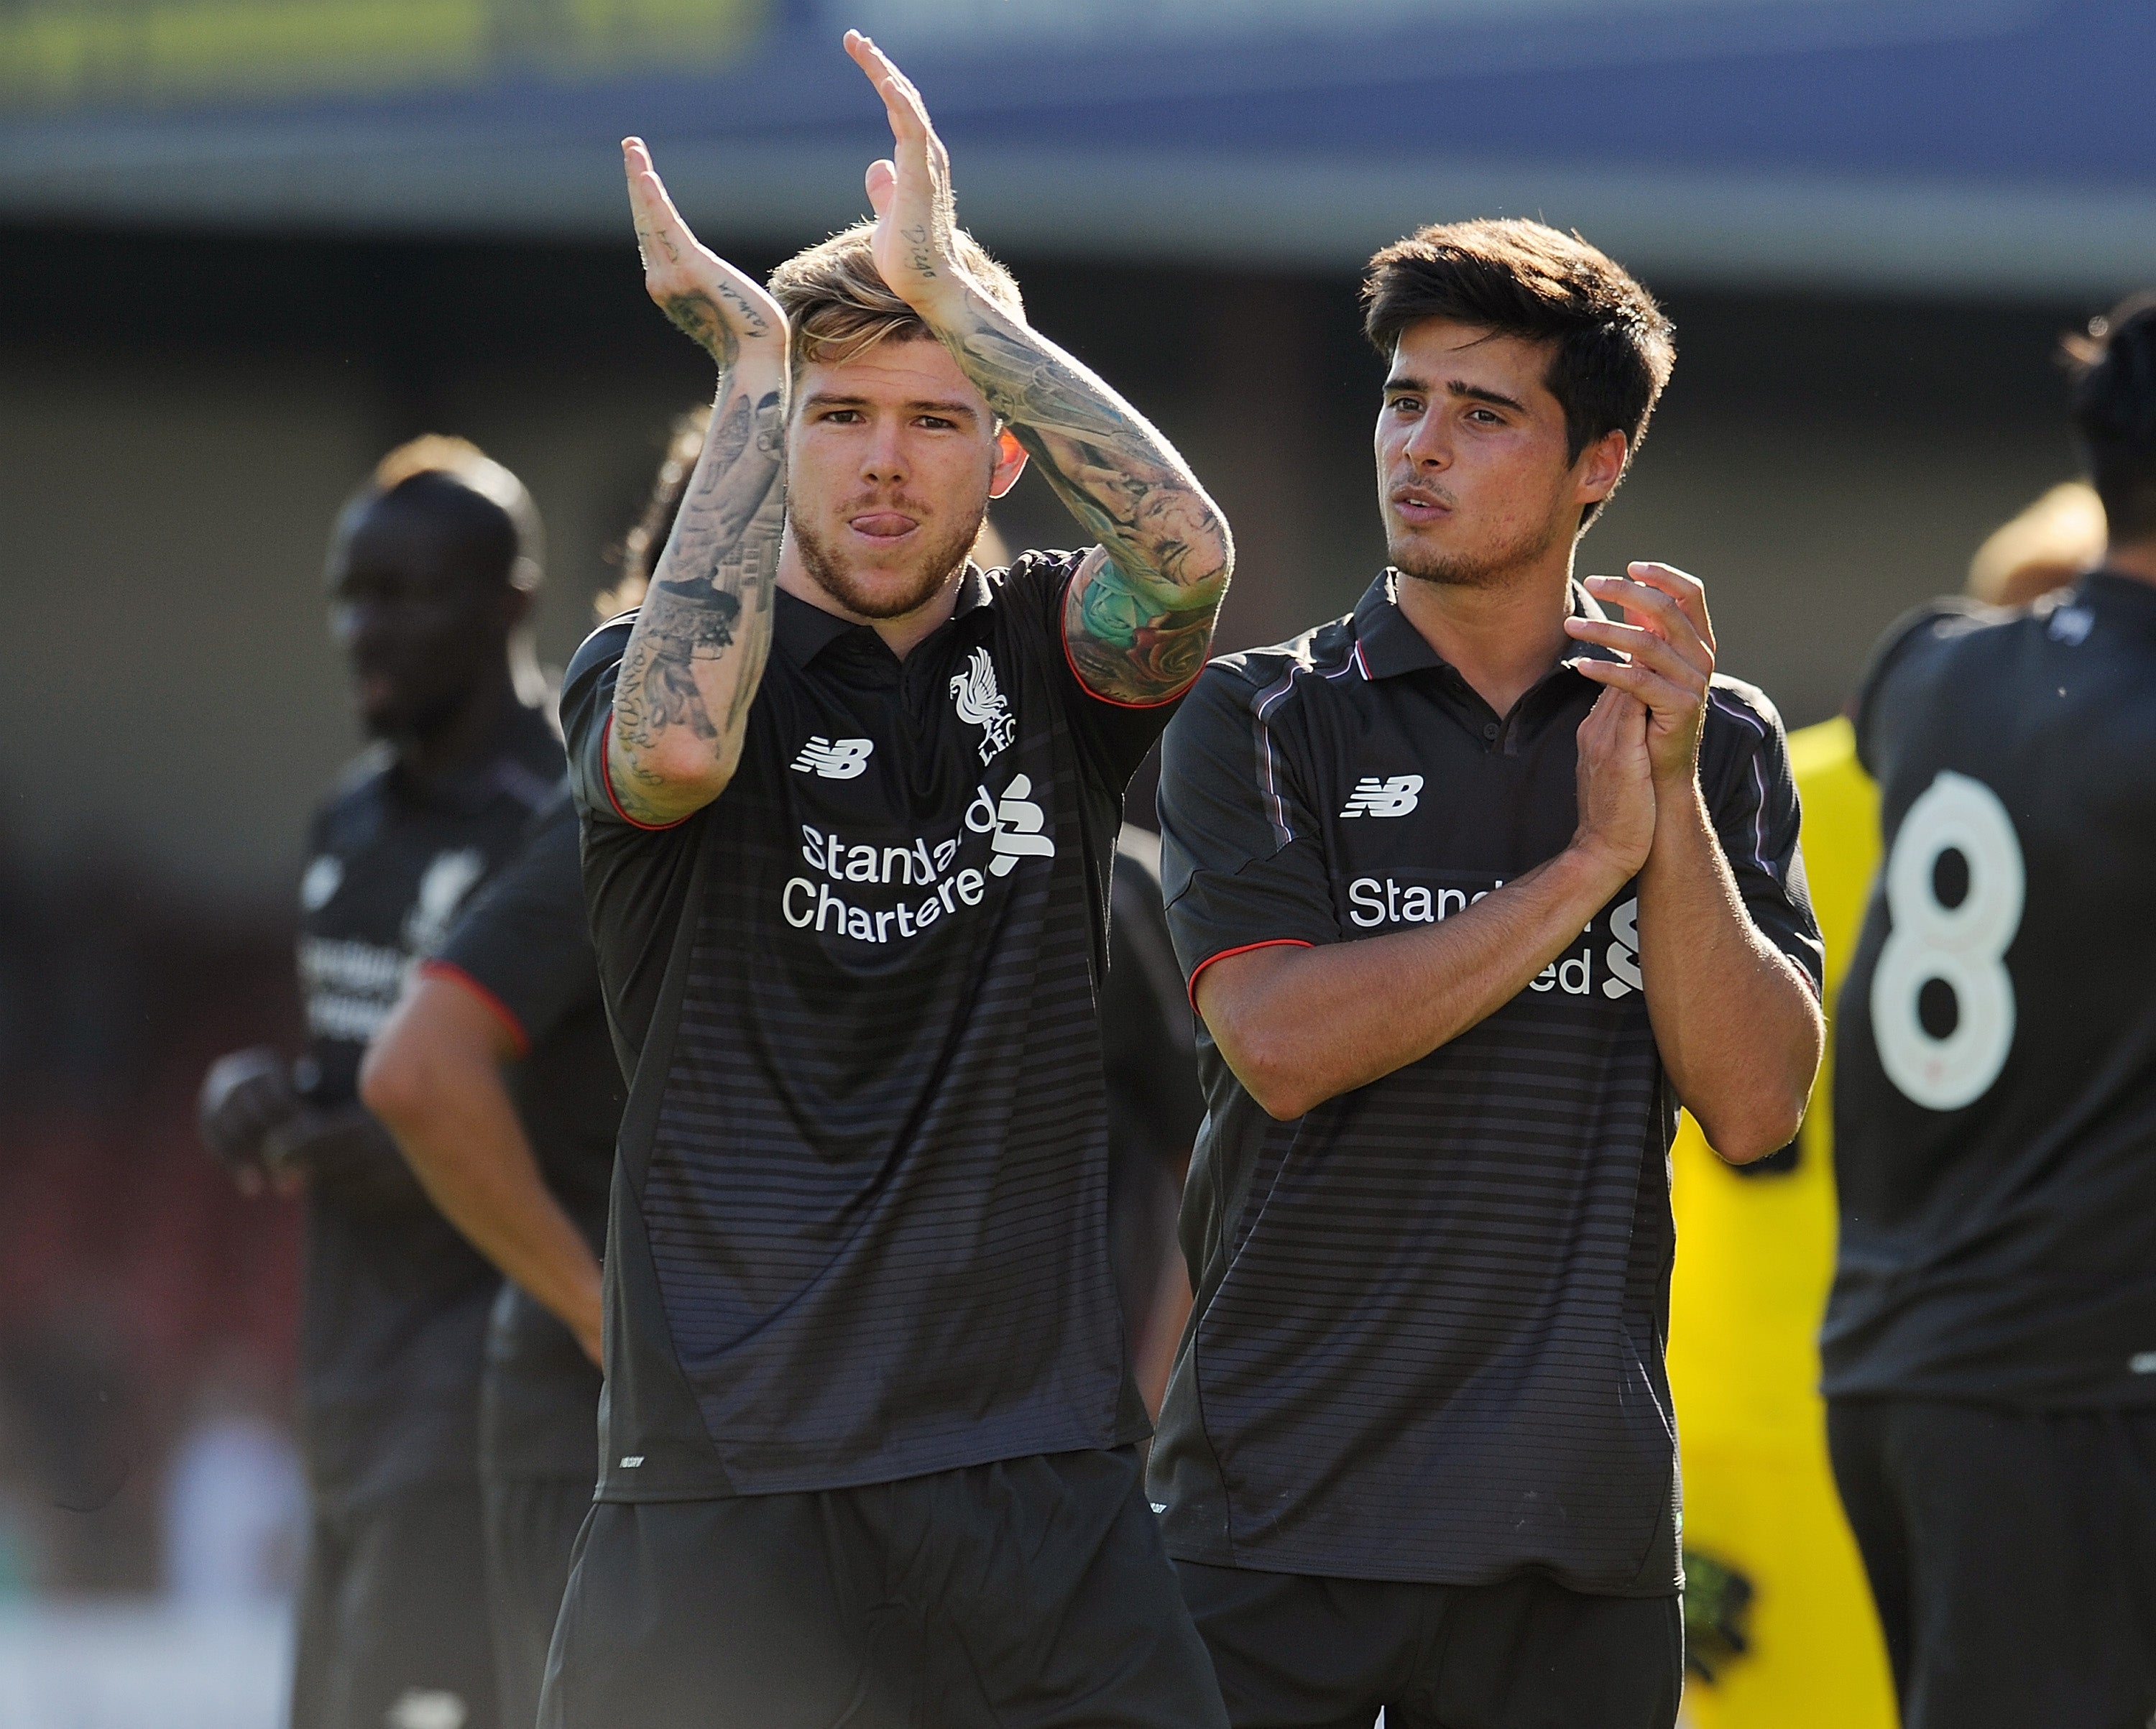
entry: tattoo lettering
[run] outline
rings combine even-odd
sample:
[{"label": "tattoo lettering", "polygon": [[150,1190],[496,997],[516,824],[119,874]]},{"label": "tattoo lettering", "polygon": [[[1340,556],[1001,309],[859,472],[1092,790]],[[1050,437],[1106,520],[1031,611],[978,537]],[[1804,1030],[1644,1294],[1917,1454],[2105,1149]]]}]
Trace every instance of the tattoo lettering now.
[{"label": "tattoo lettering", "polygon": [[938,274],[934,267],[934,256],[927,228],[916,223],[901,231],[910,249],[910,263],[912,268],[922,276],[934,278]]}]

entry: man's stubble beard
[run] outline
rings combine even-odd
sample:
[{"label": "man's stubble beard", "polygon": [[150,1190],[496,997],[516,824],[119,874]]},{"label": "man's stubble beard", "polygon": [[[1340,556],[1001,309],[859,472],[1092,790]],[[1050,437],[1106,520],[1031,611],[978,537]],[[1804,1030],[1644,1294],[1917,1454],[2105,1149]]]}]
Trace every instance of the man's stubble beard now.
[{"label": "man's stubble beard", "polygon": [[925,607],[964,562],[978,536],[986,513],[986,503],[971,524],[927,543],[917,554],[910,582],[895,592],[888,587],[870,589],[858,580],[842,557],[824,544],[788,506],[788,523],[808,575],[835,602],[858,618],[884,619],[903,617]]},{"label": "man's stubble beard", "polygon": [[1393,564],[1403,575],[1440,586],[1472,589],[1488,589],[1506,587],[1516,572],[1543,557],[1568,531],[1563,520],[1553,520],[1539,527],[1527,529],[1510,543],[1477,555],[1416,557],[1410,540],[1405,545],[1389,533],[1389,555]]}]

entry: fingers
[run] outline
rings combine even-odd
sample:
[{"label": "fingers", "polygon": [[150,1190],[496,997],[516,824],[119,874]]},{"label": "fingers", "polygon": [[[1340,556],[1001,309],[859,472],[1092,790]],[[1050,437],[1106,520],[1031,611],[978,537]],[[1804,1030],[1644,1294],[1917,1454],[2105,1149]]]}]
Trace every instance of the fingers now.
[{"label": "fingers", "polygon": [[1688,693],[1694,704],[1704,700],[1712,674],[1712,662],[1700,644],[1692,642],[1690,654],[1651,630],[1634,623],[1571,617],[1564,621],[1566,632],[1575,640],[1594,643],[1614,649],[1637,664],[1643,665]]},{"label": "fingers", "polygon": [[896,165],[888,159],[880,159],[870,165],[865,176],[865,187],[872,211],[880,220],[884,216],[891,201],[896,184],[897,172]]},{"label": "fingers", "polygon": [[1598,598],[1611,602],[1658,623],[1672,639],[1686,634],[1697,636],[1712,655],[1714,647],[1714,638],[1702,582],[1683,572],[1658,562],[1640,562],[1628,565],[1628,578],[1595,576],[1586,578],[1586,584]]},{"label": "fingers", "polygon": [[647,268],[680,263],[685,248],[696,243],[654,167],[648,148],[639,137],[624,140],[624,160],[633,219],[641,254]]},{"label": "fingers", "polygon": [[1638,662],[1612,662],[1584,658],[1570,663],[1579,672],[1610,690],[1624,692],[1651,711],[1674,718],[1697,713],[1702,706],[1702,695],[1677,685]]},{"label": "fingers", "polygon": [[894,134],[902,143],[912,141],[916,136],[925,138],[931,130],[926,107],[918,90],[872,40],[857,30],[848,30],[843,41],[847,54],[861,67],[884,101]]}]

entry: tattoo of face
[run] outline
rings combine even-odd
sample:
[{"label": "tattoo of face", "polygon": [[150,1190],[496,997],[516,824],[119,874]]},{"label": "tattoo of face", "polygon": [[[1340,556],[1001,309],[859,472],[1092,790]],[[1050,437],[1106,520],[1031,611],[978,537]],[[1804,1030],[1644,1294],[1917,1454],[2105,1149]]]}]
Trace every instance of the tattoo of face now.
[{"label": "tattoo of face", "polygon": [[739,342],[725,313],[705,294],[700,291],[669,297],[662,307],[668,319],[710,355],[722,370],[732,367],[738,356]]}]

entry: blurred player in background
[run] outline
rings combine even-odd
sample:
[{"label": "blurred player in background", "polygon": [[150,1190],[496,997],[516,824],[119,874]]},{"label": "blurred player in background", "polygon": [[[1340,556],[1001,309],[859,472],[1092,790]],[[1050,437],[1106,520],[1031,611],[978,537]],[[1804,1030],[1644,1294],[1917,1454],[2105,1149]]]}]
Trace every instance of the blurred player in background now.
[{"label": "blurred player in background", "polygon": [[1834,1130],[1841,1222],[1838,1268],[1821,1342],[1834,1472],[1870,1575],[1908,1729],[2144,1724],[2156,1708],[2156,929],[2148,917],[2148,862],[2156,852],[2156,300],[2130,302],[2072,343],[2074,430],[2109,526],[2102,567],[2025,610],[2001,613],[1961,602],[1937,603],[1894,628],[1876,652],[1856,703],[1856,746],[1880,788],[1885,861],[1838,1009]]},{"label": "blurred player in background", "polygon": [[[1831,1479],[1820,1394],[1818,1331],[1835,1265],[1831,1046],[1799,1136],[1780,1152],[1741,1167],[1719,1161],[1687,1116],[1673,1149],[1673,1199],[1680,1249],[1672,1280],[1670,1372],[1685,1449],[1687,1665],[1707,1685],[1687,1693],[1687,1716],[1702,1729],[1890,1729],[1896,1718],[1892,1682],[1863,1568]],[[1789,759],[1802,805],[1806,880],[1825,949],[1825,1002],[1832,1008],[1850,963],[1879,858],[1877,790],[1856,757],[1855,730],[1844,716],[1791,734]],[[1972,559],[1965,593],[1993,604],[2025,604],[2092,568],[2102,557],[2105,534],[2101,504],[2084,482],[2056,485],[1989,536]]]},{"label": "blurred player in background", "polygon": [[482,1337],[498,1278],[429,1201],[389,1136],[356,1096],[362,1052],[390,1013],[407,971],[439,947],[466,900],[516,849],[529,820],[562,780],[563,756],[532,676],[525,623],[539,572],[537,516],[521,482],[465,441],[431,437],[393,451],[339,518],[327,566],[332,627],[351,665],[361,721],[377,743],[350,770],[313,819],[304,877],[299,961],[311,1044],[294,1071],[273,1051],[240,1052],[213,1067],[201,1102],[203,1135],[251,1193],[268,1180],[307,1193],[302,1431],[314,1510],[295,1660],[292,1729],[491,1729],[495,1709],[486,1612],[476,1442]]},{"label": "blurred player in background", "polygon": [[[503,1723],[521,1728],[536,1721],[545,1664],[578,1531],[591,1502],[596,1470],[601,1314],[599,1256],[624,1088],[606,1020],[584,902],[576,813],[565,786],[538,817],[523,848],[459,922],[439,955],[422,963],[367,1057],[361,1078],[364,1101],[393,1132],[436,1204],[506,1277],[490,1323],[480,1402],[480,1465],[485,1503],[487,1583]],[[623,544],[624,580],[598,600],[602,619],[639,599],[700,454],[710,413],[701,408],[676,422],[649,503]]]},{"label": "blurred player in background", "polygon": [[1366,283],[1368,336],[1389,364],[1374,434],[1379,495],[1392,561],[1349,616],[1281,647],[1216,660],[1168,731],[1161,798],[1171,925],[1199,1013],[1209,1106],[1183,1224],[1204,1270],[1150,1472],[1170,1547],[1238,1725],[1409,1726],[1671,1725],[1681,1686],[1677,1460],[1662,1357],[1672,1239],[1665,1162],[1681,1101],[1734,1161],[1768,1154],[1794,1131],[1820,1055],[1817,955],[1779,716],[1758,691],[1718,675],[1701,584],[1660,564],[1573,582],[1575,543],[1624,474],[1674,359],[1668,324],[1641,286],[1584,242],[1529,222],[1434,227],[1378,254]]},{"label": "blurred player in background", "polygon": [[[897,147],[867,178],[876,217],[782,265],[769,295],[690,236],[635,140],[624,151],[652,295],[719,363],[720,406],[645,603],[578,652],[563,694],[601,974],[633,1068],[606,1252],[608,1383],[599,1498],[583,1530],[548,1666],[543,1724],[1219,1724],[1219,1692],[1147,1511],[1132,1449],[1146,1431],[1104,1251],[1107,1159],[1095,985],[1105,962],[1106,896],[1125,784],[1204,659],[1232,556],[1226,528],[1173,449],[1114,392],[1024,324],[1014,282],[955,226],[946,158],[917,93],[863,37],[847,45],[883,99]],[[968,561],[989,499],[1008,492],[1030,454],[1098,545],[1081,554],[1027,554],[991,580]]]}]

